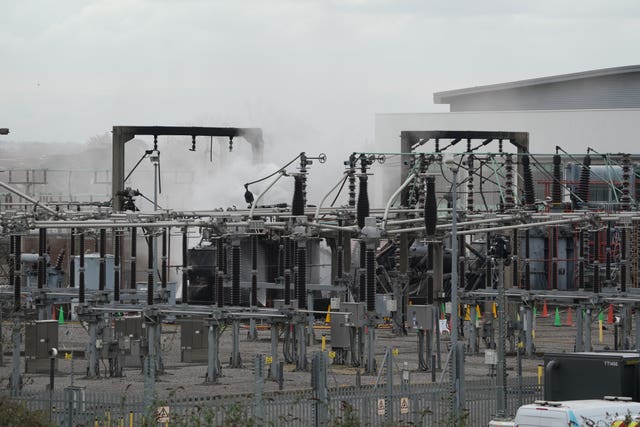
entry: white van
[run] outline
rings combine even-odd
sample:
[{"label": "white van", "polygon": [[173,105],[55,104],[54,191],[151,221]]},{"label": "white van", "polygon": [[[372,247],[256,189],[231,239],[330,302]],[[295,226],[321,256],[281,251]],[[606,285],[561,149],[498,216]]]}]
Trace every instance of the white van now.
[{"label": "white van", "polygon": [[556,402],[548,401],[537,401],[533,404],[524,405],[519,408],[513,421],[505,423],[504,421],[496,422],[492,421],[488,426],[519,427],[573,427],[610,425],[613,421],[629,414],[631,416],[640,414],[640,402],[631,402],[630,398],[620,397],[605,397],[604,399],[561,401]]}]

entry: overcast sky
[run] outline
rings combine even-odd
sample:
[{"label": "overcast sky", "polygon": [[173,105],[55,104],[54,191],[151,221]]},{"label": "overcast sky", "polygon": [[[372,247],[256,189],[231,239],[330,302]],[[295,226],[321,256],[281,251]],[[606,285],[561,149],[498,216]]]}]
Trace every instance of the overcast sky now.
[{"label": "overcast sky", "polygon": [[113,124],[206,125],[260,126],[274,139],[291,132],[302,145],[321,142],[359,145],[373,139],[375,113],[444,111],[444,107],[433,105],[432,92],[464,87],[639,63],[640,29],[640,3],[636,0],[503,0],[302,0],[150,1],[89,0],[25,1],[0,0],[0,127],[11,127],[10,141],[81,142],[110,130]]}]

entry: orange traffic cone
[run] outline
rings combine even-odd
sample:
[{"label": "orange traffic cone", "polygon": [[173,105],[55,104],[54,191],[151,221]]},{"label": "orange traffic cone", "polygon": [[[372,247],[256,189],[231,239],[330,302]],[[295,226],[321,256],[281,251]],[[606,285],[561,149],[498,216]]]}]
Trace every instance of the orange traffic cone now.
[{"label": "orange traffic cone", "polygon": [[613,324],[614,322],[614,311],[613,304],[610,304],[608,312],[607,320],[607,324]]},{"label": "orange traffic cone", "polygon": [[548,311],[546,300],[544,300],[543,308],[541,317],[545,318],[549,316]]},{"label": "orange traffic cone", "polygon": [[572,309],[569,307],[567,311],[567,326],[572,326]]}]

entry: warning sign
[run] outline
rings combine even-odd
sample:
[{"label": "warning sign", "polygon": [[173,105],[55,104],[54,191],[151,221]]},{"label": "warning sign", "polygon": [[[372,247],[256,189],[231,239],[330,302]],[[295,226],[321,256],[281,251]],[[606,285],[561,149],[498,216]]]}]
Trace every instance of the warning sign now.
[{"label": "warning sign", "polygon": [[410,411],[410,401],[408,397],[401,397],[400,402],[400,413],[403,414],[408,414]]},{"label": "warning sign", "polygon": [[383,399],[377,399],[377,414],[380,415],[385,415],[386,409],[386,400],[382,398]]},{"label": "warning sign", "polygon": [[160,406],[162,407],[158,407],[155,415],[155,419],[156,423],[166,423],[170,422],[170,415],[169,406]]},{"label": "warning sign", "polygon": [[265,357],[265,363],[268,364],[272,364],[273,360],[274,359],[270,356],[266,356],[268,357]]}]

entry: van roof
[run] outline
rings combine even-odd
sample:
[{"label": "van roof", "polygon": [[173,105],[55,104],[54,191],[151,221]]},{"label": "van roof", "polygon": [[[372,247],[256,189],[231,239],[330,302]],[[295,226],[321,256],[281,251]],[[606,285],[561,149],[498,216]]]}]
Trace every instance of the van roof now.
[{"label": "van roof", "polygon": [[640,402],[633,402],[621,400],[587,399],[589,400],[579,400],[557,401],[539,402],[531,404],[525,405],[522,407],[528,407],[532,408],[545,406],[551,408],[561,408],[580,409],[593,408],[594,406],[607,408],[620,407],[630,408],[636,410],[640,410]]}]

